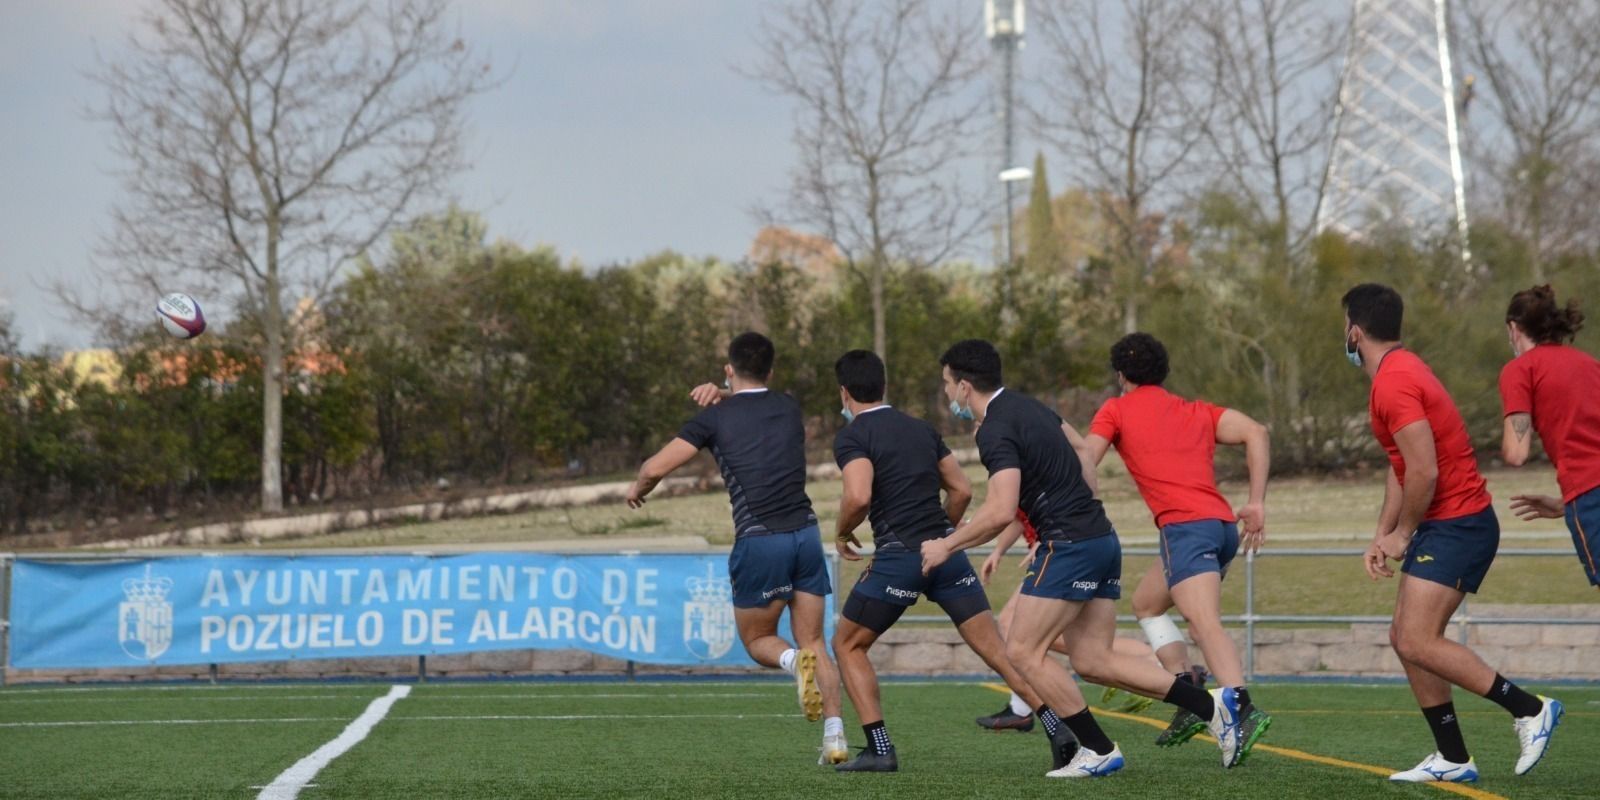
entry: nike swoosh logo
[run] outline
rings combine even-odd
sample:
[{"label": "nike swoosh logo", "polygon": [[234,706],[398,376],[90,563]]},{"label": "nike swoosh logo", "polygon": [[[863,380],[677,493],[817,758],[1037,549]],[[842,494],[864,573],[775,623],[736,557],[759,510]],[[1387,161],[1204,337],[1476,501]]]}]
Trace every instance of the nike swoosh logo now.
[{"label": "nike swoosh logo", "polygon": [[1426,563],[1431,562],[1435,559],[1430,555],[1422,555],[1415,558],[1416,563]]}]

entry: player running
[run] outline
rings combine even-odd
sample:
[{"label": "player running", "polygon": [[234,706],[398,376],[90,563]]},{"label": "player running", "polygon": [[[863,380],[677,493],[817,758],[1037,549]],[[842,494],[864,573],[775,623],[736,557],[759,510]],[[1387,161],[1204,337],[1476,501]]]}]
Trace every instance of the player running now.
[{"label": "player running", "polygon": [[1238,697],[1231,687],[1208,692],[1177,680],[1155,663],[1113,652],[1116,621],[1115,600],[1120,596],[1121,550],[1115,533],[1091,487],[1083,440],[1051,410],[1030,397],[1003,388],[1001,358],[990,342],[969,339],[955,344],[941,358],[946,395],[957,418],[982,421],[976,436],[980,457],[989,471],[987,498],[970,522],[948,537],[923,543],[923,573],[930,574],[957,552],[991,540],[1012,523],[1020,506],[1039,531],[1040,543],[1020,595],[1007,646],[1009,659],[1045,704],[1035,711],[1053,741],[1063,727],[1070,730],[1081,746],[1066,766],[1047,772],[1048,777],[1073,778],[1109,775],[1124,766],[1122,752],[1101,730],[1065,668],[1047,656],[1050,643],[1064,634],[1074,670],[1092,682],[1111,685],[1185,707],[1207,720],[1221,747],[1225,768],[1237,763],[1240,741]]},{"label": "player running", "polygon": [[[1177,650],[1184,640],[1165,612],[1174,603],[1189,623],[1190,631],[1220,685],[1234,689],[1239,698],[1243,731],[1239,757],[1242,762],[1272,721],[1251,703],[1237,646],[1221,624],[1221,582],[1234,555],[1259,549],[1265,538],[1265,500],[1270,462],[1268,430],[1242,412],[1176,396],[1162,387],[1169,373],[1168,353],[1160,341],[1145,332],[1126,335],[1112,346],[1109,357],[1123,394],[1106,401],[1095,415],[1085,441],[1093,465],[1098,466],[1113,445],[1154,517],[1161,538],[1161,576],[1151,571],[1141,580],[1140,591],[1148,581],[1165,589],[1160,616],[1137,615],[1153,649]],[[1217,488],[1213,461],[1217,444],[1244,446],[1249,477],[1248,501],[1235,512]],[[1182,744],[1205,728],[1205,720],[1180,707],[1157,743],[1167,747]],[[1178,678],[1184,681],[1189,671],[1178,669]]]},{"label": "player running", "polygon": [[[776,353],[772,342],[760,334],[749,331],[732,339],[725,368],[730,394],[690,419],[675,438],[642,465],[637,479],[626,495],[626,503],[637,510],[660,481],[695,457],[701,448],[710,448],[725,481],[733,514],[735,540],[729,560],[735,619],[745,650],[761,665],[783,669],[795,677],[800,704],[808,720],[815,721],[826,714],[821,763],[841,763],[849,757],[842,719],[838,673],[823,639],[825,598],[831,591],[816,517],[806,491],[805,434],[800,407],[791,397],[767,389]],[[778,636],[777,629],[784,608],[788,606],[795,646]]]},{"label": "player running", "polygon": [[883,718],[877,678],[867,653],[874,642],[923,596],[940,605],[970,648],[1033,706],[1042,704],[1009,663],[982,584],[964,554],[958,553],[924,578],[919,551],[923,542],[949,535],[972,499],[970,482],[934,427],[884,403],[886,376],[883,361],[871,351],[855,350],[844,354],[835,364],[845,424],[834,441],[835,457],[842,471],[843,485],[835,546],[844,560],[860,561],[855,529],[870,516],[876,553],[848,597],[833,642],[844,684],[864,728],[867,745],[858,757],[835,768],[842,772],[896,772],[897,756]]},{"label": "player running", "polygon": [[1556,471],[1561,496],[1517,495],[1511,499],[1511,510],[1524,520],[1565,517],[1579,559],[1591,584],[1600,586],[1597,556],[1600,552],[1600,403],[1600,361],[1569,344],[1583,325],[1584,317],[1574,300],[1562,309],[1548,284],[1516,293],[1508,308],[1506,321],[1514,357],[1502,370],[1499,383],[1504,415],[1502,454],[1507,465],[1522,466],[1530,456],[1532,433],[1536,431]]},{"label": "player running", "polygon": [[1401,578],[1389,637],[1435,739],[1437,750],[1411,770],[1396,773],[1389,779],[1401,782],[1473,782],[1479,773],[1466,747],[1451,698],[1453,683],[1501,705],[1513,716],[1521,750],[1514,772],[1525,775],[1542,757],[1564,709],[1559,702],[1527,693],[1494,671],[1472,650],[1443,636],[1448,621],[1467,593],[1476,593],[1495,557],[1501,532],[1463,422],[1453,400],[1423,360],[1400,345],[1403,301],[1391,287],[1366,283],[1350,289],[1341,300],[1345,313],[1345,355],[1371,378],[1370,413],[1372,431],[1392,463],[1375,537],[1363,560],[1372,580],[1394,575],[1387,560],[1402,561]]}]

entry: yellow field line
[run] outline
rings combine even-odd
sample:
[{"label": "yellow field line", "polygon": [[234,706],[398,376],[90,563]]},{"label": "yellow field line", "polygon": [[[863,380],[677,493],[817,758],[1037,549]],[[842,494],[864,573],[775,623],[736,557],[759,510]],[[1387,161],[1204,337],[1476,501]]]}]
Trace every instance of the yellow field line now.
[{"label": "yellow field line", "polygon": [[[1320,755],[1290,748],[1258,743],[1252,750],[1268,752],[1294,759],[1375,774],[1387,778],[1395,770]],[[1426,785],[1444,791],[1479,800],[1509,800],[1502,796],[1456,783],[1427,783]],[[1165,729],[1166,725],[1159,721],[1135,715],[1091,707],[1094,714],[1139,723],[1158,729]],[[996,683],[983,683],[984,688],[1007,694],[1012,693],[1008,686]],[[1204,735],[1197,737],[1215,743],[1211,737]]]}]

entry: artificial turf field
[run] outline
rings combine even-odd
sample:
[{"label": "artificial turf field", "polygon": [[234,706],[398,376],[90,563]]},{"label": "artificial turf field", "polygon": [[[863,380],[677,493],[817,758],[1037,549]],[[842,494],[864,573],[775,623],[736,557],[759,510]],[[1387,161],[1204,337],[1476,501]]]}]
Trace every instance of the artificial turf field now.
[{"label": "artificial turf field", "polygon": [[[1065,796],[1104,798],[1443,798],[1463,796],[1432,787],[1391,785],[1370,769],[1408,768],[1433,749],[1426,727],[1403,685],[1261,684],[1251,693],[1276,721],[1246,765],[1224,772],[1215,745],[1198,739],[1176,750],[1160,750],[1151,743],[1165,715],[1160,704],[1137,719],[1101,713],[1102,722],[1130,762],[1119,775],[1080,783],[1044,779],[1048,756],[1042,732],[994,734],[977,729],[971,718],[999,708],[1005,697],[990,685],[952,682],[886,683],[883,690],[888,724],[901,758],[898,775],[840,775],[815,764],[821,726],[799,717],[792,684],[760,681],[656,683],[433,683],[411,686],[366,737],[317,773],[300,798],[513,798],[517,797],[780,798],[931,798]],[[274,684],[83,688],[23,687],[0,690],[0,798],[250,798],[299,761],[334,739],[376,699],[392,692],[389,684]],[[1541,690],[1565,701],[1568,713],[1545,760],[1527,777],[1512,776],[1516,744],[1508,716],[1485,700],[1457,696],[1457,707],[1483,779],[1464,795],[1479,798],[1600,798],[1600,687],[1568,685]],[[863,737],[846,709],[852,746]]]}]

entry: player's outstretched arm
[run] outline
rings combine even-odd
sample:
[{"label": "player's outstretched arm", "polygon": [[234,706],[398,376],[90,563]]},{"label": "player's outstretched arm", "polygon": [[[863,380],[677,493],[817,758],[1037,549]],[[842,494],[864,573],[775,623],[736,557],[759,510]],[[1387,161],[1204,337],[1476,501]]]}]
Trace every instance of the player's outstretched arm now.
[{"label": "player's outstretched arm", "polygon": [[703,408],[717,404],[731,395],[731,391],[723,387],[708,382],[694,387],[690,393],[691,400]]},{"label": "player's outstretched arm", "polygon": [[1249,495],[1246,505],[1235,511],[1240,520],[1243,537],[1242,547],[1246,553],[1259,550],[1266,537],[1266,514],[1265,501],[1270,470],[1270,436],[1266,427],[1247,415],[1232,409],[1227,409],[1219,416],[1215,438],[1219,444],[1244,445],[1249,479]]},{"label": "player's outstretched arm", "polygon": [[853,532],[867,518],[871,504],[872,486],[875,470],[869,458],[855,458],[844,465],[842,471],[843,489],[837,523],[835,547],[842,558],[853,561],[860,560],[861,556],[858,549],[862,544]]},{"label": "player's outstretched arm", "polygon": [[1519,467],[1525,464],[1531,455],[1533,432],[1531,415],[1524,412],[1509,414],[1503,420],[1502,457],[1505,463],[1514,467]]},{"label": "player's outstretched arm", "polygon": [[967,511],[973,496],[971,483],[962,469],[954,454],[946,454],[938,463],[941,484],[946,496],[944,506],[947,517],[952,525],[958,525]]},{"label": "player's outstretched arm", "polygon": [[628,506],[635,509],[642,507],[646,502],[645,498],[664,478],[693,459],[700,449],[681,438],[674,438],[641,466],[637,479],[630,488],[625,499]]}]

